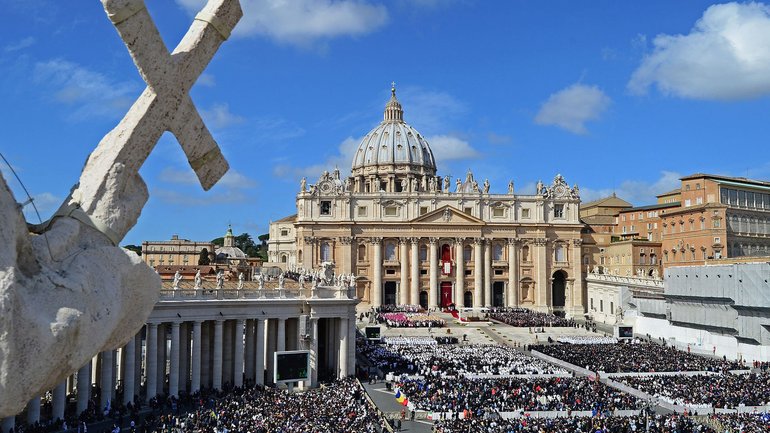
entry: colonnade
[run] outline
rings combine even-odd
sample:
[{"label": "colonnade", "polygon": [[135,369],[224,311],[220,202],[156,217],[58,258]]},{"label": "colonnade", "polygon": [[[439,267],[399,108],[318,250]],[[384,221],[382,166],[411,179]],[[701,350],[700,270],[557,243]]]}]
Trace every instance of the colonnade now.
[{"label": "colonnade", "polygon": [[[64,419],[68,395],[76,394],[76,410],[78,414],[87,409],[91,400],[102,410],[109,405],[114,405],[117,398],[123,405],[141,400],[147,402],[157,395],[178,396],[182,393],[194,393],[203,388],[223,389],[226,383],[239,388],[245,384],[274,385],[274,352],[288,350],[310,350],[310,380],[298,383],[300,387],[316,386],[320,374],[340,378],[354,373],[355,359],[355,315],[352,307],[350,313],[342,317],[221,318],[212,320],[200,320],[148,323],[120,349],[102,351],[75,373],[69,376],[46,395],[51,405],[51,419]],[[31,425],[41,420],[41,397],[28,401],[25,422]],[[0,432],[7,433],[15,425],[16,417],[6,417],[2,421]],[[319,347],[323,348],[324,353],[319,353]]]}]

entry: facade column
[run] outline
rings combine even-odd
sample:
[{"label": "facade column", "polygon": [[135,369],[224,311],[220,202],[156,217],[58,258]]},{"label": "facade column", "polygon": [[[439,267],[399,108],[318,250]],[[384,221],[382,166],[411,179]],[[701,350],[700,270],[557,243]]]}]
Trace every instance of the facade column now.
[{"label": "facade column", "polygon": [[178,390],[181,392],[187,392],[187,384],[190,377],[190,329],[189,322],[183,322],[180,326],[180,346],[179,369]]},{"label": "facade column", "polygon": [[318,318],[314,318],[310,320],[312,325],[311,336],[311,381],[310,387],[316,387],[318,383],[318,372],[320,356],[318,352],[318,339],[319,335],[318,330]]},{"label": "facade column", "polygon": [[570,258],[572,266],[572,276],[574,281],[569,285],[571,289],[570,294],[567,299],[570,302],[567,305],[568,311],[567,313],[572,315],[575,317],[582,317],[584,312],[585,304],[583,293],[582,262],[582,239],[573,239],[572,249]]},{"label": "facade column", "polygon": [[255,359],[255,381],[256,385],[264,385],[264,372],[265,350],[265,320],[259,319],[255,319],[255,332],[256,336]]},{"label": "facade column", "polygon": [[473,272],[474,276],[473,305],[474,308],[478,308],[482,306],[483,299],[482,294],[484,293],[482,289],[484,264],[483,263],[483,246],[484,240],[480,238],[476,238],[473,240],[474,248],[474,268]]},{"label": "facade column", "polygon": [[52,395],[52,413],[51,418],[54,422],[58,419],[64,420],[65,407],[66,401],[66,380],[57,385],[53,390]]},{"label": "facade column", "polygon": [[31,426],[32,425],[40,421],[40,412],[41,400],[40,396],[34,398],[29,401],[26,407],[27,413],[27,424]]},{"label": "facade column", "polygon": [[147,325],[146,350],[146,359],[145,363],[146,367],[145,375],[146,387],[146,400],[148,401],[157,395],[157,339],[157,324],[149,323]]},{"label": "facade column", "polygon": [[211,350],[213,333],[211,324],[213,323],[209,321],[205,321],[201,323],[201,343],[200,348],[201,352],[200,384],[201,388],[207,388],[211,387],[211,371],[212,365],[211,354]]},{"label": "facade column", "polygon": [[243,387],[244,365],[244,335],[245,319],[237,319],[235,325],[234,340],[234,354],[233,383],[235,387]]},{"label": "facade column", "polygon": [[91,387],[91,359],[86,364],[79,369],[77,373],[77,402],[76,411],[78,416],[88,408],[89,395]]},{"label": "facade column", "polygon": [[248,319],[245,323],[245,352],[244,369],[245,379],[253,383],[255,376],[254,372],[255,368],[255,338],[254,319]]},{"label": "facade column", "polygon": [[379,307],[382,303],[382,238],[380,237],[370,238],[371,245],[373,250],[373,261],[371,266],[373,267],[373,278],[370,295],[370,304],[374,307]]},{"label": "facade column", "polygon": [[420,273],[419,250],[419,238],[411,238],[411,247],[410,280],[410,305],[419,305],[420,283]]},{"label": "facade column", "polygon": [[277,336],[277,319],[268,319],[266,322],[266,366],[267,384],[274,384],[274,378],[273,374],[274,370],[274,354],[276,350]]},{"label": "facade column", "polygon": [[429,272],[429,307],[434,308],[438,307],[438,252],[437,250],[438,238],[432,237],[429,240],[429,263],[430,267]]},{"label": "facade column", "polygon": [[276,345],[276,351],[278,352],[286,350],[286,319],[281,318],[277,320]]},{"label": "facade column", "polygon": [[339,349],[338,362],[339,366],[338,373],[339,371],[338,379],[342,379],[348,377],[348,329],[349,331],[348,322],[348,318],[344,317],[345,318],[339,318],[338,335],[339,333]]},{"label": "facade column", "polygon": [[222,384],[223,356],[222,352],[223,346],[223,330],[224,320],[216,320],[214,330],[214,346],[212,376],[212,388],[218,390],[222,390]]},{"label": "facade column", "polygon": [[201,360],[202,352],[201,348],[202,340],[202,321],[193,321],[192,342],[192,364],[191,368],[192,372],[191,379],[191,393],[194,393],[200,390],[201,386]]},{"label": "facade column", "polygon": [[536,292],[536,307],[543,311],[551,311],[551,293],[552,281],[548,274],[547,261],[547,238],[537,238],[534,242],[535,247],[534,258],[536,262],[535,267],[537,273]]},{"label": "facade column", "polygon": [[404,305],[409,304],[408,260],[408,242],[407,238],[400,238],[399,243],[400,276],[399,295],[399,304]]},{"label": "facade column", "polygon": [[345,274],[349,274],[353,272],[353,259],[352,261],[353,253],[352,249],[353,247],[353,238],[349,236],[344,236],[339,238],[342,250],[342,268],[341,273]]},{"label": "facade column", "polygon": [[222,384],[233,383],[233,372],[234,362],[233,358],[234,352],[234,320],[228,320],[224,322],[223,331],[223,349],[222,353],[223,363],[223,375]]},{"label": "facade column", "polygon": [[484,243],[484,302],[486,307],[492,307],[493,303],[492,278],[493,274],[492,265],[492,247],[493,249],[492,239],[486,239]]},{"label": "facade column", "polygon": [[507,300],[506,305],[508,307],[518,307],[520,302],[518,275],[518,257],[519,239],[512,238],[508,240],[508,285],[506,295]]},{"label": "facade column", "polygon": [[123,349],[123,355],[122,360],[123,364],[121,368],[123,375],[122,381],[123,387],[123,405],[133,401],[135,377],[135,368],[136,338],[131,338],[126,344]]},{"label": "facade column", "polygon": [[157,394],[163,394],[165,393],[167,358],[167,324],[163,323],[158,324],[157,340],[157,376],[156,380],[157,386]]},{"label": "facade column", "polygon": [[100,409],[104,409],[109,403],[112,397],[113,384],[114,354],[114,350],[109,350],[101,352],[100,383],[101,390],[100,399]]},{"label": "facade column", "polygon": [[173,397],[178,397],[179,385],[180,335],[180,322],[171,322],[171,340],[170,359],[169,382],[169,395]]},{"label": "facade column", "polygon": [[454,303],[457,308],[464,308],[464,283],[465,279],[463,242],[463,238],[456,238],[455,251],[456,255],[455,260],[456,264],[455,275],[455,296]]}]

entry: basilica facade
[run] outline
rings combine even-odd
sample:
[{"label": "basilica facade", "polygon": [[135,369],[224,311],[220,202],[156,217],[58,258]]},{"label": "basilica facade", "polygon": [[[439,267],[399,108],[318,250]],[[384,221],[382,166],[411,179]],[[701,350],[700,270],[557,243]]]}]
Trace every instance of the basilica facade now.
[{"label": "basilica facade", "polygon": [[342,176],[338,169],[323,173],[314,185],[302,179],[296,199],[297,214],[271,223],[269,247],[270,261],[281,266],[314,269],[324,262],[334,262],[338,273],[356,274],[358,297],[371,305],[406,304],[439,307],[519,306],[577,316],[584,313],[581,240],[578,186],[570,187],[559,174],[548,186],[539,181],[534,195],[515,194],[513,180],[500,193],[491,191],[489,180],[479,181],[470,170],[462,179],[438,175],[433,153],[426,139],[404,120],[404,113],[393,88],[382,122],[362,139],[353,159],[350,176]]}]

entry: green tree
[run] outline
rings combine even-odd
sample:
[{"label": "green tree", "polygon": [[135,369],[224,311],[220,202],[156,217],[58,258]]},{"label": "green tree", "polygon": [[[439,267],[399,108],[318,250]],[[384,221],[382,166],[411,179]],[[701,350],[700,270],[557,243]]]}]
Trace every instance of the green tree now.
[{"label": "green tree", "polygon": [[134,252],[138,255],[140,256],[142,255],[142,251],[141,246],[135,245],[124,245],[123,248]]},{"label": "green tree", "polygon": [[216,238],[211,241],[215,246],[222,247],[224,244],[224,237],[219,237],[217,238]]},{"label": "green tree", "polygon": [[262,246],[266,246],[269,239],[269,234],[263,234],[259,236],[258,235],[258,240],[260,241]]},{"label": "green tree", "polygon": [[209,265],[210,263],[209,257],[209,253],[207,248],[203,248],[200,253],[199,256],[198,265]]}]

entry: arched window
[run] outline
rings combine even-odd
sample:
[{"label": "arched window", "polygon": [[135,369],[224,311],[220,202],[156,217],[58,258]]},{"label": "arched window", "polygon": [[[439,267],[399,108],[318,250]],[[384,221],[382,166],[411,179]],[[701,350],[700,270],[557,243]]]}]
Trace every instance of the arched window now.
[{"label": "arched window", "polygon": [[495,261],[499,261],[503,260],[503,245],[498,243],[493,245],[492,250],[493,255],[492,259]]},{"label": "arched window", "polygon": [[288,256],[286,254],[282,254],[281,257],[281,262],[283,263],[287,263],[288,259]]},{"label": "arched window", "polygon": [[396,243],[392,241],[390,241],[385,244],[385,260],[392,261],[393,261],[397,260],[396,253]]},{"label": "arched window", "polygon": [[326,241],[322,241],[320,246],[321,250],[320,253],[321,261],[327,262],[332,261],[332,252],[330,243]]},{"label": "arched window", "polygon": [[521,259],[523,262],[527,262],[530,260],[529,257],[529,247],[526,245],[522,247],[521,252]]},{"label": "arched window", "polygon": [[357,252],[357,256],[358,262],[364,262],[366,259],[366,245],[361,243],[358,247]]}]

